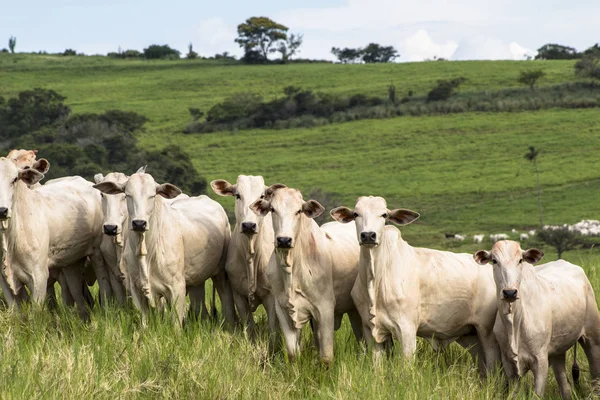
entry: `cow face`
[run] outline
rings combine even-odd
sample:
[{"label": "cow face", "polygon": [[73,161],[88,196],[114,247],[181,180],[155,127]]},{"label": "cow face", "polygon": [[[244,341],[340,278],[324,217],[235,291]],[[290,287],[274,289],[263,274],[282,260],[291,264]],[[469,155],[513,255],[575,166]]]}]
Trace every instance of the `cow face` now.
[{"label": "cow face", "polygon": [[540,261],[543,256],[543,252],[535,248],[523,251],[518,242],[508,240],[504,240],[495,243],[490,252],[481,250],[474,254],[475,261],[483,265],[491,263],[493,267],[494,278],[500,299],[510,303],[516,301],[519,297],[519,290],[524,267],[529,264],[534,264]]},{"label": "cow face", "polygon": [[225,180],[216,180],[211,182],[211,186],[216,194],[223,196],[231,196],[235,197],[235,210],[236,222],[239,226],[241,233],[248,235],[253,235],[257,233],[264,218],[261,213],[259,216],[250,210],[250,206],[256,201],[265,198],[265,192],[268,188],[264,185],[264,180],[262,176],[249,176],[241,175],[237,177],[237,182],[234,186]]},{"label": "cow face", "polygon": [[314,200],[303,201],[301,192],[295,189],[273,185],[276,189],[271,191],[267,190],[267,198],[256,201],[251,205],[251,209],[258,215],[266,216],[271,211],[272,217],[275,240],[275,247],[279,249],[289,249],[293,248],[299,233],[303,218],[314,218],[320,215],[324,210],[323,206]]},{"label": "cow face", "polygon": [[151,175],[139,172],[132,175],[125,183],[109,182],[97,183],[94,187],[104,193],[112,195],[121,193],[125,194],[129,219],[131,222],[131,230],[138,232],[144,232],[148,230],[149,226],[148,222],[154,210],[156,196],[159,195],[168,199],[172,199],[181,194],[181,190],[169,183],[159,185],[154,180]]},{"label": "cow face", "polygon": [[[116,236],[122,232],[123,226],[127,217],[127,207],[126,198],[124,193],[113,194],[113,195],[101,193],[102,197],[102,205],[104,218],[103,221],[103,230],[105,235],[112,236]],[[105,177],[101,174],[94,175],[94,179],[96,183],[109,182],[113,182],[123,184],[127,181],[128,177],[124,174],[116,172],[114,173],[110,173]]]},{"label": "cow face", "polygon": [[[29,150],[21,149],[19,150],[15,149],[10,151],[6,157],[13,160],[19,169],[32,168],[36,160],[36,156],[39,150]],[[41,171],[39,172],[46,173]]]},{"label": "cow face", "polygon": [[34,185],[45,176],[35,168],[29,168],[20,170],[12,160],[7,158],[2,157],[0,160],[0,220],[6,220],[11,217],[11,214],[14,194],[19,185]]},{"label": "cow face", "polygon": [[406,225],[412,222],[418,218],[419,214],[410,210],[402,209],[388,210],[386,202],[382,197],[364,196],[359,198],[354,210],[344,207],[340,207],[333,209],[330,213],[333,218],[339,222],[344,223],[355,221],[358,239],[360,246],[371,247],[378,246],[382,237],[386,221],[391,221],[399,225]]}]

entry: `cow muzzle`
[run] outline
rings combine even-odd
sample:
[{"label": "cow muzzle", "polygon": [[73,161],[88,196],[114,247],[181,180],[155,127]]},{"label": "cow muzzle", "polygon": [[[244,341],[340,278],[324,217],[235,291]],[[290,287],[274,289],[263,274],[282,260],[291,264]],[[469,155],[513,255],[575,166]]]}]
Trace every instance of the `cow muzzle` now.
[{"label": "cow muzzle", "polygon": [[360,243],[359,243],[362,247],[363,245],[367,246],[376,246],[378,245],[377,234],[376,232],[369,231],[365,231],[360,233]]},{"label": "cow muzzle", "polygon": [[9,217],[9,211],[7,207],[0,207],[0,220],[7,220]]},{"label": "cow muzzle", "polygon": [[116,236],[118,232],[118,226],[116,225],[105,224],[103,227],[104,234],[108,235],[109,236]]},{"label": "cow muzzle", "polygon": [[132,230],[138,232],[145,232],[147,229],[147,222],[144,220],[132,220]]},{"label": "cow muzzle", "polygon": [[511,303],[517,300],[518,298],[518,290],[516,289],[504,289],[503,291],[502,289],[503,300],[508,302]]},{"label": "cow muzzle", "polygon": [[253,222],[244,222],[242,223],[241,224],[241,229],[242,233],[246,234],[253,235],[257,233],[257,224]]},{"label": "cow muzzle", "polygon": [[289,249],[293,247],[292,242],[292,238],[290,237],[277,237],[276,242],[276,247],[280,249]]}]

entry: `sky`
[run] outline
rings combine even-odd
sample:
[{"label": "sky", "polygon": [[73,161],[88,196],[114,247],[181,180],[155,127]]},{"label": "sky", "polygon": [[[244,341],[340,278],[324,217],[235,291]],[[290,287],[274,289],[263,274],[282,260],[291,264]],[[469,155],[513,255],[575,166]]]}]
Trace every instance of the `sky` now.
[{"label": "sky", "polygon": [[475,59],[523,59],[528,55],[535,55],[536,49],[549,42],[572,46],[581,51],[600,41],[600,0],[457,0],[254,0],[170,0],[27,0],[7,1],[0,8],[0,47],[6,47],[11,34],[17,38],[16,51],[34,51],[61,52],[68,47],[87,54],[105,54],[120,48],[141,50],[151,44],[167,44],[185,53],[189,42],[200,55],[209,56],[226,51],[239,56],[243,53],[235,41],[237,25],[252,16],[266,16],[289,27],[291,33],[302,33],[305,39],[298,57],[333,60],[331,47],[360,47],[372,42],[394,46],[402,56],[396,61],[420,61],[437,57],[456,60]]}]

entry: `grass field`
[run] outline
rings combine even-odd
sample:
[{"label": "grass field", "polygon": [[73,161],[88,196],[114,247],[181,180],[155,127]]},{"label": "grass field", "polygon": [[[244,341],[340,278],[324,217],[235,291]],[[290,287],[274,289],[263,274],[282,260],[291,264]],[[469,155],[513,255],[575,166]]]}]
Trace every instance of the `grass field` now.
[{"label": "grass field", "polygon": [[[538,225],[535,175],[532,167],[523,157],[530,144],[542,149],[539,161],[545,224],[573,223],[585,218],[600,219],[596,198],[600,198],[600,113],[596,110],[550,110],[504,114],[475,113],[360,121],[308,129],[241,131],[193,135],[179,133],[189,120],[187,108],[193,106],[206,110],[230,94],[242,91],[258,92],[266,98],[278,95],[285,86],[293,85],[325,92],[385,95],[387,86],[393,80],[400,96],[409,90],[423,96],[439,80],[463,75],[469,79],[460,91],[479,91],[518,86],[516,79],[521,70],[542,68],[547,74],[541,85],[574,81],[572,62],[435,62],[380,65],[337,65],[327,64],[263,66],[220,65],[201,61],[129,61],[92,57],[67,57],[0,54],[0,96],[7,97],[35,87],[52,88],[65,97],[75,113],[120,109],[134,111],[151,118],[139,140],[143,148],[160,148],[170,143],[179,145],[191,156],[195,167],[209,180],[223,178],[234,181],[238,174],[262,174],[268,183],[282,182],[307,192],[314,188],[338,194],[343,205],[352,206],[359,195],[372,194],[386,196],[390,208],[405,206],[421,213],[420,221],[403,229],[403,234],[411,244],[471,252],[490,246],[446,241],[442,233],[509,233],[510,229],[527,230]],[[288,365],[282,352],[270,354],[264,336],[253,344],[240,332],[230,332],[209,322],[188,325],[179,333],[158,316],[143,330],[135,310],[94,310],[91,323],[83,325],[72,310],[60,309],[57,314],[35,309],[14,313],[0,309],[0,372],[5,383],[0,387],[0,398],[212,398],[331,398],[490,399],[503,397],[497,377],[483,383],[467,353],[455,345],[440,355],[421,342],[416,359],[411,365],[395,355],[385,362],[384,371],[373,371],[369,355],[362,355],[346,322],[336,336],[335,364],[327,371],[317,363],[308,332],[305,337],[306,351],[296,364]],[[600,297],[599,250],[566,252],[565,258],[584,266]],[[578,399],[589,393],[587,367],[579,351],[586,381]],[[208,193],[230,210],[234,201]],[[548,389],[548,399],[559,396],[553,379]],[[547,261],[557,258],[551,249],[545,249]],[[264,315],[260,313],[262,334],[265,329]],[[526,386],[518,397],[526,398]]]}]

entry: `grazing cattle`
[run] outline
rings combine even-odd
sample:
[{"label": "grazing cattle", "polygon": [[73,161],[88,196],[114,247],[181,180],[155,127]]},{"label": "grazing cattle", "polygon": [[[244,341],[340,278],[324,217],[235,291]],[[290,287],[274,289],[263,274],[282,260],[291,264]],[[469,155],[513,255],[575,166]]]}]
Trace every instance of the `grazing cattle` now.
[{"label": "grazing cattle", "polygon": [[509,379],[521,378],[529,369],[534,373],[535,391],[539,398],[543,396],[547,378],[549,362],[553,369],[563,399],[569,399],[571,395],[565,367],[565,353],[579,341],[588,359],[591,375],[596,381],[600,376],[600,319],[592,286],[581,268],[563,260],[548,263],[534,268],[533,264],[538,263],[544,254],[538,249],[522,250],[518,242],[504,241],[495,244],[490,252],[482,250],[474,254],[474,260],[483,265],[491,262],[497,292],[498,312],[494,330],[501,348],[504,370]]},{"label": "grazing cattle", "polygon": [[509,236],[503,233],[498,233],[500,234],[494,234],[490,235],[490,240],[494,243],[500,240],[504,240],[509,239]]},{"label": "grazing cattle", "polygon": [[[402,239],[399,229],[385,225],[387,220],[399,225],[407,225],[419,217],[418,213],[404,209],[388,210],[385,198],[369,196],[359,198],[354,210],[344,207],[336,208],[331,211],[332,218],[344,223],[355,222],[360,251],[359,273],[352,291],[352,296],[362,318],[363,328],[366,337],[374,340],[375,359],[379,358],[385,342],[393,337],[401,340],[403,355],[411,358],[416,350],[416,336],[433,339],[439,343],[446,344],[456,340],[466,346],[474,344],[478,353],[481,371],[491,370],[499,358],[499,350],[493,334],[496,306],[493,277],[491,271],[482,271],[469,254],[460,254],[423,248],[414,248]],[[472,337],[476,330],[477,338]]]},{"label": "grazing cattle", "polygon": [[455,240],[459,241],[463,241],[467,238],[465,237],[467,236],[459,234],[455,234],[454,237]]},{"label": "grazing cattle", "polygon": [[534,236],[536,234],[536,230],[531,230],[528,232],[529,236],[533,237],[531,236]]},{"label": "grazing cattle", "polygon": [[73,300],[77,305],[81,316],[85,318],[88,314],[83,288],[83,268],[87,258],[97,254],[101,239],[100,222],[103,218],[98,194],[92,188],[90,183],[79,177],[38,187],[34,191],[27,188],[43,179],[43,174],[38,171],[42,166],[20,170],[11,159],[0,158],[0,218],[2,229],[2,244],[4,279],[13,295],[18,296],[24,285],[28,288],[34,302],[40,303],[45,299],[49,274],[52,269],[59,269],[65,276],[65,281]]},{"label": "grazing cattle", "polygon": [[511,232],[514,234],[517,234],[519,232],[517,230],[513,228],[512,230],[511,228]]},{"label": "grazing cattle", "polygon": [[482,243],[485,236],[484,234],[476,234],[478,235],[474,235],[473,238],[474,243]]},{"label": "grazing cattle", "polygon": [[314,200],[303,201],[301,192],[283,185],[273,185],[274,191],[269,199],[260,199],[253,203],[251,208],[257,215],[266,216],[271,213],[275,242],[275,250],[270,258],[267,270],[268,277],[276,303],[277,316],[283,331],[289,359],[293,360],[299,350],[301,330],[306,323],[311,321],[320,357],[323,363],[328,364],[333,360],[333,343],[334,329],[339,328],[344,313],[348,313],[355,334],[358,340],[362,337],[360,316],[357,312],[351,297],[351,290],[356,278],[359,254],[359,247],[354,235],[354,227],[332,222],[319,227],[313,219],[323,212],[323,206]]},{"label": "grazing cattle", "polygon": [[251,176],[239,175],[235,186],[225,180],[216,180],[211,182],[211,187],[219,196],[235,196],[235,209],[236,223],[232,236],[227,255],[226,270],[232,286],[234,299],[242,321],[247,323],[249,328],[254,328],[254,321],[252,313],[260,303],[264,305],[268,318],[269,332],[274,333],[277,329],[277,318],[275,308],[275,300],[272,294],[267,274],[267,266],[274,249],[274,240],[272,220],[270,216],[257,215],[250,210],[250,205],[256,201],[265,198],[266,187],[262,176]]},{"label": "grazing cattle", "polygon": [[129,281],[129,288],[136,307],[140,309],[145,320],[149,307],[154,307],[162,297],[176,312],[175,324],[180,326],[184,318],[186,293],[190,294],[191,312],[197,317],[204,302],[204,282],[211,277],[221,297],[225,318],[231,324],[235,323],[232,294],[224,268],[226,253],[230,238],[230,228],[225,211],[218,203],[205,196],[192,197],[171,202],[164,200],[176,198],[181,192],[177,187],[168,183],[158,185],[150,174],[137,172],[123,183],[111,181],[99,183],[93,186],[105,194],[113,195],[122,193],[126,195],[129,224],[122,259]]},{"label": "grazing cattle", "polygon": [[520,236],[520,241],[524,241],[529,240],[529,235],[525,233],[521,233]]}]

